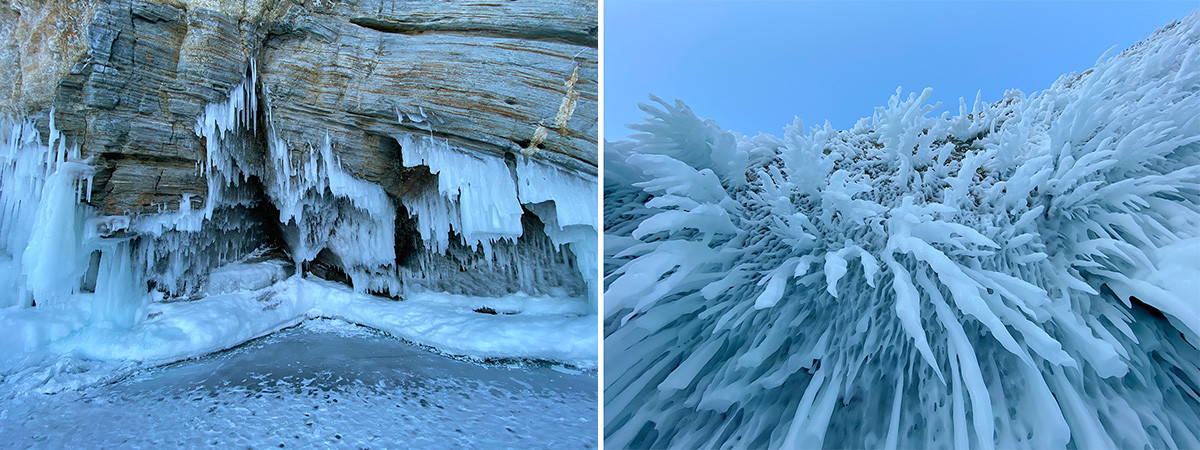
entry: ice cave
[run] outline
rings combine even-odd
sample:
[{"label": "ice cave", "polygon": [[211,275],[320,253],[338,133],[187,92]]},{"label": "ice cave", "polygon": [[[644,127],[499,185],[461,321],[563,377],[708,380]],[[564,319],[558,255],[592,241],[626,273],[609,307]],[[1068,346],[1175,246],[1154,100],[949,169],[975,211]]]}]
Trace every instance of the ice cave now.
[{"label": "ice cave", "polygon": [[630,139],[606,143],[604,150],[604,444],[616,448],[1200,448],[1200,105],[1200,10],[1123,51],[1102,56],[1090,70],[1065,75],[1032,96],[1012,89],[999,102],[961,102],[957,114],[931,115],[930,91],[897,95],[848,130],[794,123],[781,135],[742,136],[699,117],[686,104],[653,98]]},{"label": "ice cave", "polygon": [[[357,3],[104,0],[79,2],[17,2],[0,6],[0,33],[4,39],[6,119],[0,119],[0,433],[17,446],[194,446],[511,447],[529,443],[596,447],[598,323],[598,186],[596,170],[596,5],[587,1],[486,7],[381,1]],[[444,13],[459,20],[445,29]]]}]

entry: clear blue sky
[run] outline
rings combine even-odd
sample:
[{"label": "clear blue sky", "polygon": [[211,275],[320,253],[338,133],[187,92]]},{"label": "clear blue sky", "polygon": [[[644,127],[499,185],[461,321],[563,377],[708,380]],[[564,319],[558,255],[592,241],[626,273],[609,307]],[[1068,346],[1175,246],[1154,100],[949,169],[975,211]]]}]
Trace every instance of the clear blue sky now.
[{"label": "clear blue sky", "polygon": [[980,90],[984,101],[996,101],[1011,87],[1029,94],[1049,87],[1061,74],[1089,69],[1109,47],[1125,48],[1150,35],[1156,29],[1200,7],[1200,0],[1163,2],[900,2],[719,2],[606,0],[604,6],[604,137],[611,141],[631,134],[624,124],[640,122],[643,114],[636,106],[652,93],[670,101],[677,98],[690,105],[699,116],[717,120],[725,128],[752,135],[764,132],[777,135],[797,116],[809,127],[829,121],[835,128],[846,129],[884,103],[899,85],[908,93],[932,86],[932,100],[944,103],[937,113],[948,110],[955,114],[960,96],[971,103]]}]

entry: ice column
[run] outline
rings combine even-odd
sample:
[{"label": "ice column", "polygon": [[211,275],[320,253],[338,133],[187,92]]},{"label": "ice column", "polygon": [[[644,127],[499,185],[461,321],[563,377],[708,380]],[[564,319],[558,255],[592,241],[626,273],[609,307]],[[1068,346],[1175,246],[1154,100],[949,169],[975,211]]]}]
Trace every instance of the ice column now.
[{"label": "ice column", "polygon": [[86,161],[80,161],[78,147],[68,148],[54,124],[54,110],[50,114],[50,138],[47,145],[41,145],[38,134],[31,121],[20,124],[0,124],[9,128],[9,138],[0,144],[0,204],[4,208],[0,212],[0,273],[0,285],[7,298],[0,304],[12,306],[49,305],[60,304],[67,297],[79,290],[80,279],[87,266],[87,253],[84,249],[84,220],[89,211],[78,203],[89,192],[94,171]]},{"label": "ice column", "polygon": [[134,253],[129,240],[119,240],[100,243],[101,255],[93,300],[92,323],[108,322],[120,327],[131,327],[136,321],[138,309],[145,303],[147,296],[142,283],[141,273],[134,261]]}]

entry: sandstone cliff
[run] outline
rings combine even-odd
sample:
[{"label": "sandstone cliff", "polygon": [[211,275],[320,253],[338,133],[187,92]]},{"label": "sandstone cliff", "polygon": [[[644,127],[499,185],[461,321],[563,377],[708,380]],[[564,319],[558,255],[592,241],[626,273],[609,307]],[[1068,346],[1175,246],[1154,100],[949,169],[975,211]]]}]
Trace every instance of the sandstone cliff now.
[{"label": "sandstone cliff", "polygon": [[[204,146],[191,130],[206,104],[222,99],[243,77],[248,60],[255,58],[263,85],[271,91],[280,134],[297,153],[329,134],[346,169],[398,196],[421,177],[399,166],[396,144],[387,136],[398,126],[429,133],[421,124],[397,124],[397,112],[425,111],[432,119],[434,135],[445,137],[464,148],[500,156],[532,146],[536,156],[574,170],[595,175],[597,128],[597,39],[596,4],[588,1],[490,2],[383,1],[349,2],[315,1],[17,1],[0,6],[0,66],[0,109],[15,117],[37,117],[44,131],[51,106],[57,109],[59,128],[104,168],[93,189],[92,204],[111,214],[133,211],[151,212],[189,192],[201,203],[206,184],[195,168]],[[568,96],[576,101],[570,111],[559,112]],[[547,134],[541,143],[533,143],[540,125]]]}]

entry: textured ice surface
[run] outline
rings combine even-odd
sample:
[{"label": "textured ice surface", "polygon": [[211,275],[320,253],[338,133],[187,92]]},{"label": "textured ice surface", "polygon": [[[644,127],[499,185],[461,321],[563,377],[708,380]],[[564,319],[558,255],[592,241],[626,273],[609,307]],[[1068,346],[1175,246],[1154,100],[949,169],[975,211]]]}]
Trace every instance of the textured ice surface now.
[{"label": "textured ice surface", "polygon": [[481,364],[459,361],[437,355],[371,330],[337,321],[316,320],[227,351],[184,362],[141,371],[112,383],[54,395],[36,394],[15,396],[5,390],[0,405],[0,432],[8,446],[39,447],[123,447],[210,446],[252,448],[334,446],[353,448],[506,448],[519,447],[596,448],[597,393],[595,375],[546,366]]},{"label": "textured ice surface", "polygon": [[1051,88],[1030,97],[1012,90],[997,104],[962,104],[958,116],[930,117],[929,91],[893,99],[850,130],[788,126],[783,136],[741,137],[697,117],[682,103],[642,106],[651,115],[631,140],[606,145],[605,207],[605,443],[612,447],[952,448],[1200,448],[1200,304],[1194,280],[1200,279],[1196,243],[1200,226],[1200,11],[1116,56],[1102,58],[1092,70],[1061,77]]},{"label": "textured ice surface", "polygon": [[[94,322],[97,294],[75,294],[75,307],[0,309],[0,432],[11,445],[56,447],[84,442],[104,446],[220,445],[255,446],[445,447],[596,446],[597,398],[595,368],[598,350],[596,317],[587,300],[513,294],[492,298],[425,292],[399,302],[355,292],[343,284],[295,276],[259,288],[280,274],[280,261],[228,264],[215,271],[207,291],[198,300],[144,303],[127,322]],[[335,318],[365,325],[379,331],[321,318]],[[264,336],[247,347],[239,344]]]}]

